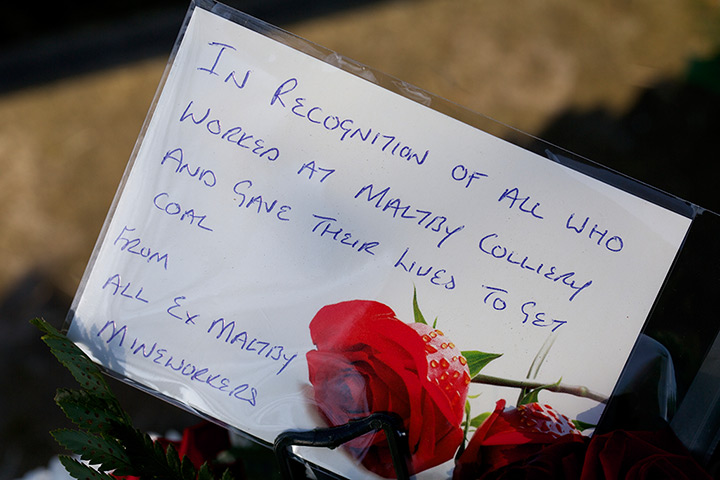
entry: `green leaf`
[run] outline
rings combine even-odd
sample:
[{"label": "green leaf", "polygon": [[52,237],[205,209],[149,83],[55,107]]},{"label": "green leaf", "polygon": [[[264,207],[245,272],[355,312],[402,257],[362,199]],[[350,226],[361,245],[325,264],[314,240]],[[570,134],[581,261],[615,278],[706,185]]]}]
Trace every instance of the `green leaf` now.
[{"label": "green leaf", "polygon": [[417,292],[414,286],[413,299],[413,307],[414,319],[415,323],[419,323],[427,325],[426,321],[420,310],[417,299]]},{"label": "green leaf", "polygon": [[55,398],[56,403],[63,411],[70,420],[80,428],[95,433],[107,433],[115,423],[130,423],[128,416],[116,403],[96,396],[84,390],[58,389]]},{"label": "green leaf", "polygon": [[197,472],[191,460],[185,455],[182,460],[181,465],[182,478],[189,480],[195,480],[197,476]]},{"label": "green leaf", "polygon": [[594,428],[598,425],[583,422],[579,420],[573,420],[571,421],[578,430],[582,432],[583,431],[587,429]]},{"label": "green leaf", "polygon": [[[53,437],[61,445],[74,452],[91,465],[98,465],[100,470],[112,470],[115,475],[142,475],[143,480],[196,480],[198,475],[191,461],[186,457],[180,460],[176,450],[171,446],[165,449],[146,434],[134,428],[129,417],[122,408],[105,381],[103,371],[85,353],[66,337],[40,318],[30,321],[45,334],[42,338],[58,361],[67,368],[81,385],[82,390],[59,389],[55,398],[56,402],[71,421],[80,428],[79,430],[63,429],[52,432]],[[79,479],[100,480],[115,480],[113,477],[64,455],[60,461],[72,476]],[[214,477],[207,468],[199,478],[209,480]]]},{"label": "green leaf", "polygon": [[41,339],[49,346],[52,353],[62,365],[66,367],[83,388],[103,398],[114,398],[108,386],[103,377],[102,371],[89,357],[70,340],[42,319],[36,318],[31,322],[41,330],[46,333]]},{"label": "green leaf", "polygon": [[110,475],[100,472],[70,457],[61,454],[58,458],[69,474],[73,477],[79,480],[117,480]]},{"label": "green leaf", "polygon": [[531,403],[535,403],[539,401],[538,396],[539,392],[548,388],[553,387],[559,385],[562,379],[561,379],[556,382],[552,384],[543,385],[532,390],[526,394],[522,396],[517,405],[522,405]]},{"label": "green leaf", "polygon": [[491,414],[491,412],[485,412],[471,419],[469,423],[471,427],[478,428],[482,425],[482,424]]},{"label": "green leaf", "polygon": [[177,451],[171,443],[166,447],[165,454],[165,458],[168,466],[172,471],[181,472],[181,460]]},{"label": "green leaf", "polygon": [[[125,425],[117,425],[113,432],[114,437],[123,445],[132,464],[132,471],[141,473],[133,473],[133,475],[141,475],[143,479],[169,479],[178,480],[183,478],[180,461],[176,450],[170,445],[165,449],[159,442],[155,442],[145,433],[131,426]],[[194,472],[191,478],[194,480]]]},{"label": "green leaf", "polygon": [[[214,477],[207,463],[208,462],[202,464],[199,470],[197,480],[213,480]],[[221,480],[233,480],[233,476],[227,469],[222,476]]]},{"label": "green leaf", "polygon": [[478,351],[463,351],[461,352],[467,361],[471,378],[476,376],[489,362],[502,356],[502,354],[487,353]]},{"label": "green leaf", "polygon": [[[234,477],[230,469],[226,469],[223,474],[221,478],[221,480],[234,480]],[[206,464],[202,465],[205,466]]]},{"label": "green leaf", "polygon": [[30,320],[30,323],[35,326],[45,334],[57,336],[63,336],[60,332],[42,318],[37,317]]},{"label": "green leaf", "polygon": [[463,434],[462,441],[456,452],[455,457],[456,460],[461,457],[465,449],[466,445],[468,441],[469,421],[469,417],[471,409],[470,403],[466,399],[464,411],[465,415],[465,420],[460,424],[463,428]]},{"label": "green leaf", "polygon": [[165,456],[168,468],[172,471],[175,472],[178,479],[195,480],[197,473],[195,467],[187,456],[185,456],[181,459],[178,452],[172,444],[170,444],[166,447]]},{"label": "green leaf", "polygon": [[467,418],[462,424],[465,428],[466,432],[470,428],[476,429],[480,427],[485,420],[491,415],[491,412],[486,412],[471,418]]},{"label": "green leaf", "polygon": [[117,442],[111,439],[76,430],[62,429],[51,432],[55,440],[61,445],[80,456],[81,459],[90,461],[94,465],[99,465],[99,470],[106,471],[127,466],[129,461],[123,449],[119,446]]},{"label": "green leaf", "polygon": [[467,440],[467,436],[469,428],[471,408],[470,402],[466,399],[464,411],[465,415],[465,420],[463,423],[463,449]]}]

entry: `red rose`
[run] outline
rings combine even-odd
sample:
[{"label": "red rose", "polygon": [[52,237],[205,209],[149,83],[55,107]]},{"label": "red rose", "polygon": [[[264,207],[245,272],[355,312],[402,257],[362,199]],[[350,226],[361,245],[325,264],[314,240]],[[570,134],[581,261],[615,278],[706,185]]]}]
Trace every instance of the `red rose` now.
[{"label": "red rose", "polygon": [[[329,424],[334,426],[378,412],[394,412],[403,419],[412,458],[411,470],[415,473],[450,460],[464,437],[460,426],[470,378],[464,359],[454,345],[443,338],[442,332],[422,324],[408,325],[397,319],[390,308],[378,302],[354,300],[324,307],[316,314],[310,325],[311,338],[318,349],[307,353],[309,375],[318,409]],[[363,436],[345,445],[366,468],[386,478],[395,476],[390,453],[383,432]]]},{"label": "red rose", "polygon": [[[526,461],[532,458],[538,459],[530,467],[535,470],[543,458],[540,454],[546,448],[565,435],[577,437],[568,441],[583,442],[582,436],[566,417],[558,413],[550,406],[533,403],[520,406],[516,408],[505,409],[505,400],[499,400],[494,411],[475,432],[468,445],[458,461],[453,476],[453,480],[477,479],[488,473],[502,468],[515,462]],[[572,458],[577,446],[549,450],[552,455],[571,453],[569,462],[573,462]],[[567,464],[568,469],[575,468],[571,464]],[[568,453],[562,449],[567,448]]]},{"label": "red rose", "polygon": [[484,480],[572,480],[580,478],[588,438],[577,435],[566,435],[550,443],[541,447],[536,453],[525,459],[487,472],[474,478]]},{"label": "red rose", "polygon": [[193,426],[184,429],[182,439],[179,444],[175,443],[175,447],[180,458],[187,456],[196,468],[200,468],[204,462],[211,462],[216,459],[219,453],[231,447],[229,435],[227,430],[213,423],[207,422],[202,422]]},{"label": "red rose", "polygon": [[588,448],[583,469],[582,480],[618,479],[639,480],[660,479],[695,480],[709,479],[713,478],[695,462],[675,435],[669,429],[653,432],[630,432],[619,430],[593,437]]}]

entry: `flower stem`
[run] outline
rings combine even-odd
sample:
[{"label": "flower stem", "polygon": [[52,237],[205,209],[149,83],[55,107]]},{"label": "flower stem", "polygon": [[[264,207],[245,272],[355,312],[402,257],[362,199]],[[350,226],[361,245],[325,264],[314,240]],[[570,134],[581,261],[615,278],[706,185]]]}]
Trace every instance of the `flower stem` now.
[{"label": "flower stem", "polygon": [[603,403],[607,403],[607,397],[592,391],[586,387],[577,385],[568,385],[559,383],[551,385],[535,381],[527,380],[516,380],[508,379],[481,374],[478,374],[472,378],[472,383],[477,383],[508,387],[531,389],[543,387],[547,390],[560,393],[566,393],[580,397],[587,398]]}]

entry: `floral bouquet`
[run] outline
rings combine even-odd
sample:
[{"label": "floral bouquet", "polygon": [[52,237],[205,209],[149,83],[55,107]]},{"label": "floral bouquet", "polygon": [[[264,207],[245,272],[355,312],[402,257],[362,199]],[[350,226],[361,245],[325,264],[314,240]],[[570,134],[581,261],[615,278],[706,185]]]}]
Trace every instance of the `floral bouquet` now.
[{"label": "floral bouquet", "polygon": [[[310,324],[311,337],[317,349],[307,353],[309,376],[318,410],[329,426],[337,426],[365,417],[374,412],[391,412],[401,416],[407,434],[411,473],[416,474],[455,458],[455,466],[451,473],[453,480],[471,480],[483,478],[611,479],[628,478],[710,478],[670,432],[614,432],[589,438],[580,430],[592,426],[570,420],[550,406],[539,402],[539,393],[545,389],[602,399],[583,388],[507,381],[480,374],[481,369],[501,354],[462,350],[440,330],[428,324],[420,310],[416,293],[413,298],[414,323],[406,323],[398,319],[392,309],[380,302],[361,300],[348,301],[320,308]],[[395,476],[390,450],[382,432],[362,436],[345,444],[347,451],[369,471],[386,478]],[[491,383],[524,388],[516,406],[508,407],[505,399],[498,400],[494,411],[471,417],[469,395],[471,383]]]},{"label": "floral bouquet", "polygon": [[[316,409],[329,426],[340,426],[382,411],[401,417],[408,444],[410,474],[416,474],[455,459],[446,475],[454,480],[499,479],[711,479],[669,429],[657,432],[628,432],[620,430],[588,438],[580,430],[588,426],[571,420],[537,398],[543,389],[588,396],[586,389],[555,384],[543,385],[487,377],[479,372],[501,354],[459,349],[435,324],[429,326],[419,308],[416,294],[413,299],[414,323],[403,323],[387,305],[374,301],[354,300],[322,307],[310,322],[310,333],[316,348],[306,355]],[[116,480],[120,478],[201,480],[243,478],[279,478],[272,461],[251,447],[230,445],[227,429],[205,423],[185,431],[181,441],[153,438],[133,428],[130,420],[108,388],[98,367],[72,342],[40,319],[33,321],[46,335],[42,338],[81,384],[82,390],[59,389],[56,401],[78,428],[53,431],[56,440],[75,453],[76,457],[60,456],[60,460],[72,477],[83,479]],[[395,476],[391,452],[383,433],[367,433],[344,444],[344,448],[358,461],[358,478],[366,478],[368,471],[389,479]],[[470,410],[471,384],[492,383],[523,389],[515,407],[503,399],[497,401],[494,411],[472,417]]]}]

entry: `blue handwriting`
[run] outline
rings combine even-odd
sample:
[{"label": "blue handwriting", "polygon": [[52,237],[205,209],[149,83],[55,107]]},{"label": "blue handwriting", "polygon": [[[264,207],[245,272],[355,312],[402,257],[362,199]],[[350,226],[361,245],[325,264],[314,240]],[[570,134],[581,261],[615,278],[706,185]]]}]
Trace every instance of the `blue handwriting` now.
[{"label": "blue handwriting", "polygon": [[181,301],[188,299],[184,296],[176,296],[173,300],[173,305],[169,307],[166,311],[172,317],[182,321],[186,324],[195,324],[195,320],[199,317],[199,314],[191,315],[189,311],[185,310],[183,314],[182,309]]},{"label": "blue handwriting", "polygon": [[237,182],[233,188],[233,192],[241,197],[237,207],[243,207],[249,210],[252,208],[259,214],[263,213],[268,214],[274,213],[276,218],[281,221],[288,221],[291,219],[288,215],[292,208],[290,205],[279,205],[277,198],[270,203],[266,200],[264,200],[262,195],[257,195],[251,196],[243,192],[253,186],[253,182],[250,179]]},{"label": "blue handwriting", "polygon": [[308,179],[311,180],[315,174],[319,173],[323,175],[319,179],[320,184],[336,171],[333,169],[329,169],[323,168],[316,166],[315,161],[311,161],[302,165],[300,169],[297,173],[298,175],[307,170],[309,172]]},{"label": "blue handwriting", "polygon": [[[209,42],[208,45],[215,47],[220,47],[218,52],[211,67],[198,67],[196,70],[206,72],[211,75],[218,76],[220,75],[217,70],[224,52],[229,49],[236,52],[236,48],[231,45],[219,42]],[[231,70],[225,78],[224,83],[230,83],[232,80],[232,84],[239,89],[243,89],[246,85],[252,72],[251,70],[246,70],[242,76],[242,80],[238,81],[239,76],[240,76],[236,70]]]},{"label": "blue handwriting", "polygon": [[129,346],[126,342],[126,335],[128,331],[126,324],[120,327],[113,321],[107,321],[96,335],[100,338],[107,329],[105,344],[109,345],[117,339],[114,346],[127,349],[134,356],[138,355],[162,367],[175,372],[193,381],[199,382],[228,396],[245,402],[254,407],[257,403],[258,390],[246,383],[238,384],[229,378],[206,367],[202,367],[183,358],[172,355],[167,349],[163,348],[156,342],[151,343],[142,341],[136,336]]},{"label": "blue handwriting", "polygon": [[[522,303],[519,309],[523,317],[522,324],[538,327],[553,327],[550,331],[555,332],[562,326],[568,323],[566,320],[555,319],[544,311],[536,311],[538,304],[533,300]],[[508,290],[502,288],[483,285],[482,287],[489,291],[483,300],[483,304],[490,305],[495,311],[503,311],[508,307],[507,298]]]},{"label": "blue handwriting", "polygon": [[474,170],[471,174],[468,168],[461,164],[457,164],[452,170],[451,173],[451,177],[456,181],[461,182],[465,182],[464,188],[469,188],[472,182],[477,179],[487,177],[489,176],[487,174],[475,171]]},{"label": "blue handwriting", "polygon": [[137,229],[124,226],[120,234],[118,235],[113,243],[116,247],[120,243],[120,250],[133,254],[146,259],[147,263],[152,263],[153,261],[157,264],[161,264],[166,271],[168,268],[168,259],[169,257],[167,253],[161,254],[158,252],[154,251],[149,247],[141,245],[142,240],[133,234],[128,236]]},{"label": "blue handwriting", "polygon": [[251,335],[245,330],[235,333],[236,327],[241,328],[233,321],[226,322],[225,318],[220,318],[212,322],[206,333],[213,334],[217,331],[216,340],[222,340],[227,344],[236,346],[247,352],[252,352],[256,355],[267,359],[274,362],[281,362],[281,366],[275,375],[280,375],[297,356],[297,352],[288,357],[285,353],[285,347],[271,342],[261,340]]},{"label": "blue handwriting", "polygon": [[570,302],[581,292],[592,285],[592,279],[581,285],[575,281],[576,273],[572,271],[561,273],[558,272],[559,268],[554,265],[549,266],[544,263],[533,264],[529,258],[509,249],[498,242],[499,235],[495,233],[491,233],[482,238],[479,243],[479,247],[480,251],[495,259],[507,261],[510,264],[515,265],[524,270],[535,273],[550,281],[564,285],[575,291],[569,298]]},{"label": "blue handwriting", "polygon": [[376,253],[371,250],[380,245],[380,242],[375,241],[359,243],[360,241],[353,238],[352,234],[339,227],[335,227],[336,218],[313,214],[313,216],[320,221],[313,227],[312,232],[319,232],[321,237],[327,235],[333,239],[333,240],[357,250],[359,252],[365,252],[372,255]]},{"label": "blue handwriting", "polygon": [[277,105],[283,108],[288,108],[297,117],[306,119],[310,125],[315,125],[328,131],[338,132],[340,142],[349,139],[366,143],[370,140],[368,144],[378,147],[383,152],[406,160],[421,165],[426,161],[429,154],[429,149],[422,153],[403,143],[397,136],[375,131],[371,128],[364,129],[356,126],[353,119],[325,113],[324,109],[318,105],[308,106],[313,102],[308,102],[307,98],[298,96],[283,98],[297,88],[299,83],[296,78],[289,78],[277,87],[270,101],[270,106]]},{"label": "blue handwriting", "polygon": [[[599,246],[604,245],[607,250],[614,253],[620,252],[624,246],[624,240],[619,236],[615,235],[605,239],[608,233],[608,229],[602,229],[595,223],[594,226],[589,230],[588,237],[590,240],[594,240],[594,235],[597,239],[596,244]],[[590,219],[590,217],[586,217],[582,224],[578,226],[572,224],[573,219],[575,214],[573,212],[569,217],[566,223],[566,229],[575,231],[576,234],[582,234]]]},{"label": "blue handwriting", "polygon": [[190,225],[194,225],[201,229],[208,231],[213,231],[213,229],[203,224],[203,222],[207,219],[207,215],[199,215],[192,209],[183,209],[178,202],[169,202],[168,200],[170,196],[167,192],[163,192],[156,195],[153,199],[153,203],[156,208],[170,216],[178,217],[181,222],[188,220]]},{"label": "blue handwriting", "polygon": [[448,273],[446,269],[442,269],[432,266],[423,266],[417,262],[406,258],[409,252],[408,246],[394,265],[395,268],[400,268],[406,272],[419,277],[427,278],[432,285],[441,286],[448,290],[454,289],[456,285],[454,276]]},{"label": "blue handwriting", "polygon": [[211,188],[217,184],[217,178],[214,172],[208,169],[201,169],[198,165],[193,172],[184,160],[183,150],[180,148],[176,148],[166,153],[161,161],[161,165],[165,165],[166,161],[175,162],[175,173],[180,174],[184,171],[190,178],[195,178],[204,185]]},{"label": "blue handwriting", "polygon": [[220,119],[211,116],[211,109],[208,107],[203,114],[196,114],[191,111],[194,102],[190,101],[179,119],[180,123],[190,118],[192,124],[199,126],[204,126],[206,131],[216,137],[236,145],[249,151],[260,158],[264,158],[269,161],[274,161],[278,159],[280,155],[279,149],[275,147],[269,147],[265,145],[265,140],[249,133],[241,127],[237,126],[227,129],[223,127]]},{"label": "blue handwriting", "polygon": [[437,247],[440,248],[446,240],[466,227],[461,225],[451,230],[450,226],[445,225],[448,220],[446,216],[434,215],[432,211],[415,208],[408,204],[404,204],[400,198],[391,197],[385,200],[386,195],[390,192],[390,187],[387,187],[375,193],[373,184],[369,184],[361,188],[354,197],[356,199],[365,194],[368,202],[374,202],[374,207],[383,211],[383,212],[390,211],[393,218],[399,218],[412,220],[416,220],[418,225],[437,233],[444,233],[443,238],[438,242]]},{"label": "blue handwriting", "polygon": [[518,208],[521,212],[529,214],[537,219],[541,219],[545,218],[536,212],[540,204],[536,202],[532,207],[527,207],[526,203],[531,200],[529,196],[521,197],[517,188],[510,189],[506,189],[497,201],[501,202],[506,199],[510,200],[509,208],[512,209],[518,202]]},{"label": "blue handwriting", "polygon": [[138,289],[133,288],[131,282],[123,283],[119,274],[114,274],[107,279],[102,288],[104,290],[109,288],[113,296],[118,295],[123,298],[139,301],[143,303],[149,303],[149,301],[141,296],[143,292],[143,286]]}]

